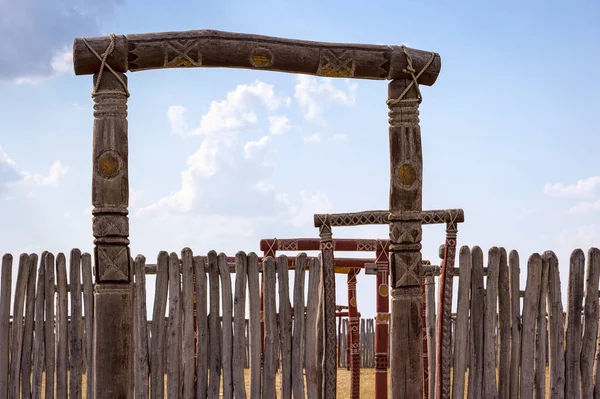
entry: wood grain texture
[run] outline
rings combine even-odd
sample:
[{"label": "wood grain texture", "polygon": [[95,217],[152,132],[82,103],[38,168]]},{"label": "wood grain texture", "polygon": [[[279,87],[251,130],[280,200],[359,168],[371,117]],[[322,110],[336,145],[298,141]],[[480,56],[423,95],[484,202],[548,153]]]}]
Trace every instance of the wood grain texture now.
[{"label": "wood grain texture", "polygon": [[[508,260],[507,252],[504,248],[500,248],[500,257],[498,273],[498,328],[499,340],[498,379],[498,395],[499,399],[510,399],[510,373],[511,351],[511,303],[509,277]],[[460,325],[457,319],[457,330]]]},{"label": "wood grain texture", "polygon": [[69,326],[69,397],[75,399],[81,399],[83,394],[82,389],[83,356],[83,331],[82,308],[81,264],[81,252],[78,248],[70,251],[69,264],[69,278],[70,288],[71,318]]},{"label": "wood grain texture", "polygon": [[135,399],[144,399],[148,398],[149,390],[149,354],[147,320],[146,287],[145,264],[146,260],[144,256],[138,255],[135,259],[135,302],[134,313],[136,320],[136,324],[134,328],[134,340],[135,346],[134,369]]},{"label": "wood grain texture", "polygon": [[298,372],[298,370],[303,370],[304,360],[304,339],[305,335],[304,330],[305,315],[303,310],[305,307],[304,294],[305,270],[307,262],[307,257],[304,252],[296,256],[296,268],[294,272],[294,289],[293,291],[294,309],[292,347],[292,362],[291,366],[292,374],[292,391],[294,399],[305,399],[304,380],[303,372]]},{"label": "wood grain texture", "polygon": [[261,396],[261,348],[262,340],[260,324],[260,303],[259,270],[258,256],[254,253],[249,253],[248,258],[247,272],[248,278],[249,315],[250,365],[250,395],[251,399],[259,399]]},{"label": "wood grain texture", "polygon": [[68,396],[68,359],[69,355],[68,350],[68,294],[67,285],[66,258],[63,253],[59,253],[56,258],[56,262],[57,282],[58,290],[57,294],[58,298],[56,329],[57,340],[56,363],[56,396],[61,399]]},{"label": "wood grain texture", "polygon": [[85,312],[84,327],[85,346],[86,370],[86,388],[87,398],[91,398],[93,394],[93,387],[94,375],[93,371],[94,367],[93,360],[93,330],[94,304],[93,291],[91,254],[87,253],[83,253],[81,259],[81,272],[83,288],[84,314]]},{"label": "wood grain texture", "polygon": [[13,257],[9,253],[2,256],[1,284],[0,289],[0,398],[4,399],[8,398],[9,390],[9,350],[10,318],[11,293],[12,289],[12,269]]},{"label": "wood grain texture", "polygon": [[492,247],[488,252],[488,273],[486,283],[485,308],[484,311],[484,328],[483,379],[483,386],[484,392],[483,397],[492,399],[497,397],[498,393],[496,383],[496,330],[498,291],[498,282],[500,259],[500,250],[496,247]]},{"label": "wood grain texture", "polygon": [[10,398],[16,398],[20,397],[21,360],[23,345],[23,336],[24,326],[23,322],[24,308],[24,303],[27,290],[27,283],[29,278],[30,264],[29,255],[22,253],[19,258],[17,278],[15,290],[13,309],[13,324],[11,333],[10,370]]},{"label": "wood grain texture", "polygon": [[[436,294],[435,287],[435,280],[433,276],[428,276],[426,279],[426,291],[427,297],[426,308],[427,318],[426,316],[427,338],[428,352],[429,382],[428,399],[434,399],[436,396],[436,350],[437,346],[436,339],[437,333],[436,310],[436,303],[435,298]],[[469,356],[468,351],[465,356]],[[470,285],[468,289],[470,292]]]},{"label": "wood grain texture", "polygon": [[155,290],[155,295],[152,320],[153,320],[152,327],[151,366],[151,395],[152,399],[160,399],[164,398],[164,387],[165,361],[164,357],[166,340],[165,327],[165,320],[168,292],[169,286],[168,282],[169,278],[169,255],[165,250],[158,253],[157,262],[157,274]]},{"label": "wood grain texture", "polygon": [[305,350],[306,386],[306,391],[308,399],[319,399],[321,390],[318,379],[318,371],[320,360],[318,349],[318,343],[321,339],[318,333],[318,315],[321,304],[319,287],[321,279],[321,263],[316,259],[309,260],[309,278],[307,296]]},{"label": "wood grain texture", "polygon": [[220,253],[218,256],[218,265],[221,285],[222,301],[222,331],[221,335],[222,341],[222,356],[221,360],[222,364],[223,382],[222,381],[223,397],[229,399],[233,397],[233,366],[232,362],[233,358],[233,306],[231,280],[226,254]]},{"label": "wood grain texture", "polygon": [[510,359],[511,363],[510,368],[510,398],[518,397],[519,389],[520,355],[521,351],[521,328],[520,317],[521,311],[520,288],[520,269],[519,256],[517,251],[512,250],[509,254],[509,284],[511,308],[511,352]]},{"label": "wood grain texture", "polygon": [[263,293],[264,297],[265,337],[264,354],[264,360],[263,389],[262,393],[264,398],[276,398],[276,387],[275,382],[276,374],[275,363],[277,355],[275,351],[275,340],[277,339],[276,310],[276,266],[273,257],[268,257],[263,261],[264,287]]},{"label": "wood grain texture", "polygon": [[182,390],[183,394],[183,398],[194,398],[194,385],[195,363],[194,358],[195,354],[194,335],[194,306],[193,302],[194,298],[194,286],[193,253],[191,249],[186,247],[181,251],[182,266],[181,264],[182,294],[183,326],[182,355],[183,378],[181,382],[183,385]]},{"label": "wood grain texture", "polygon": [[529,370],[529,372],[522,372],[520,384],[520,398],[524,399],[533,398],[534,394],[535,347],[537,314],[539,309],[539,297],[542,274],[542,257],[538,254],[532,254],[528,259],[526,288],[523,303],[523,314],[522,319],[523,326],[522,343],[521,366],[522,370]]},{"label": "wood grain texture", "polygon": [[36,289],[35,308],[34,334],[33,349],[33,366],[31,399],[41,399],[43,390],[42,383],[42,376],[44,368],[45,359],[44,330],[44,324],[45,270],[45,260],[47,252],[45,251],[41,254],[40,259]]},{"label": "wood grain texture", "polygon": [[[121,72],[162,68],[185,67],[219,67],[244,68],[307,74],[320,76],[371,79],[384,79],[411,78],[406,70],[407,58],[400,46],[330,43],[288,39],[274,37],[208,30],[194,30],[194,31],[139,34],[115,36],[115,48],[106,61],[115,70]],[[419,73],[433,56],[433,61],[419,78],[419,84],[432,85],[436,80],[441,67],[441,61],[439,55],[415,49],[407,49],[412,59],[413,66]],[[100,62],[87,47],[83,40],[79,38],[74,40],[73,55],[74,68],[76,75],[96,73],[100,68]],[[104,53],[110,42],[109,37],[86,38],[91,47],[99,54]]]},{"label": "wood grain texture", "polygon": [[279,336],[282,365],[281,370],[281,390],[280,394],[282,398],[291,398],[292,394],[292,327],[291,308],[289,292],[289,277],[287,264],[288,262],[287,256],[282,255],[277,258],[277,273],[278,293],[279,309],[278,307],[279,325]]},{"label": "wood grain texture", "polygon": [[45,399],[53,399],[55,386],[54,382],[55,370],[55,331],[53,321],[55,317],[55,293],[54,289],[55,281],[55,274],[54,270],[55,264],[55,256],[51,253],[47,253],[45,263],[45,311],[46,321],[50,320],[50,322],[46,322],[44,331],[45,341],[45,372],[46,376],[53,376],[45,379]]},{"label": "wood grain texture", "polygon": [[581,312],[584,294],[585,258],[583,251],[581,249],[577,249],[572,252],[570,259],[566,329],[565,334],[565,398],[579,398],[581,394],[581,355],[582,333],[582,321]]},{"label": "wood grain texture", "polygon": [[27,286],[25,302],[25,321],[23,333],[23,346],[21,360],[21,395],[26,398],[30,398],[32,393],[31,386],[32,358],[32,350],[34,326],[35,304],[36,272],[37,262],[38,258],[36,254],[29,254],[29,266]]},{"label": "wood grain texture", "polygon": [[197,380],[196,389],[196,397],[204,398],[207,396],[208,382],[208,360],[209,356],[208,339],[209,339],[208,328],[207,308],[208,304],[208,291],[206,269],[206,264],[203,258],[199,256],[195,256],[193,260],[193,264],[195,276],[196,288],[196,328],[198,336],[197,339],[197,353],[196,376]]},{"label": "wood grain texture", "polygon": [[208,397],[218,397],[220,391],[221,369],[221,346],[220,307],[219,270],[217,259],[217,253],[214,251],[210,251],[207,256],[207,263],[209,275],[210,293],[210,312],[208,317],[209,327],[209,376]]},{"label": "wood grain texture", "polygon": [[[483,398],[483,364],[484,342],[484,335],[483,322],[470,323],[470,352],[471,358],[469,363],[468,390],[467,399],[478,399]],[[471,320],[484,320],[485,299],[484,284],[483,261],[483,254],[482,249],[478,246],[474,246],[471,251],[472,260],[471,283]]]},{"label": "wood grain texture", "polygon": [[245,355],[245,322],[247,273],[247,257],[245,253],[240,251],[236,255],[236,272],[235,281],[234,314],[233,353],[232,365],[233,381],[233,389],[236,399],[246,399],[244,371]]},{"label": "wood grain texture", "polygon": [[535,353],[535,398],[546,398],[546,369],[548,332],[547,325],[547,302],[548,280],[548,263],[544,262],[542,257],[542,272],[540,286],[539,302],[537,318],[537,343]]},{"label": "wood grain texture", "polygon": [[178,399],[181,381],[180,378],[181,354],[181,285],[179,267],[179,256],[175,253],[169,253],[169,278],[168,282],[169,288],[169,322],[167,332],[167,399]]},{"label": "wood grain texture", "polygon": [[600,274],[600,251],[596,248],[591,248],[588,252],[585,293],[584,321],[581,351],[581,396],[587,398],[592,398],[594,395],[594,387],[595,383],[594,372],[594,362],[597,343],[599,310],[598,309],[598,294]]},{"label": "wood grain texture", "polygon": [[548,277],[549,281],[547,294],[548,300],[549,340],[549,366],[550,378],[549,393],[552,398],[563,399],[565,396],[565,362],[564,339],[564,317],[562,300],[560,274],[558,260],[555,254],[549,250],[543,253],[543,262],[548,263]]},{"label": "wood grain texture", "polygon": [[471,280],[472,258],[469,246],[464,246],[460,248],[459,257],[459,267],[462,272],[459,281],[457,306],[456,327],[455,335],[456,337],[454,349],[453,379],[452,388],[452,397],[459,398],[464,398],[465,378],[465,374],[468,357],[468,350],[467,350],[469,330],[469,314],[470,296]]}]

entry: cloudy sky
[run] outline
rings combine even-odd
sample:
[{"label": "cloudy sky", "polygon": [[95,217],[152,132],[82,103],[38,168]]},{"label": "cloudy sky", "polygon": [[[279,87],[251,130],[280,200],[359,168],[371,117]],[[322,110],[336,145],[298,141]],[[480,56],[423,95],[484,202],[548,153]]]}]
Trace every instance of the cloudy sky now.
[{"label": "cloudy sky", "polygon": [[[560,258],[564,291],[570,250],[600,245],[600,136],[598,132],[600,7],[590,1],[565,2],[551,1],[409,1],[367,6],[365,2],[326,3],[310,0],[292,3],[280,1],[231,1],[175,2],[116,0],[0,1],[0,233],[0,253],[67,251],[74,247],[92,251],[91,205],[92,77],[73,75],[71,49],[74,37],[200,29],[213,29],[320,41],[400,44],[441,53],[443,69],[434,87],[422,87],[421,119],[424,161],[423,209],[464,208],[467,222],[459,228],[459,245],[496,246],[519,250],[523,264],[530,253],[553,249]],[[389,158],[385,81],[332,80],[299,75],[228,69],[176,69],[129,73],[130,213],[132,254],[143,254],[153,263],[159,250],[179,251],[187,245],[200,255],[212,249],[234,255],[237,250],[257,251],[260,238],[317,237],[311,215],[324,212],[346,212],[388,208]],[[443,226],[425,227],[423,257],[438,264],[437,249],[444,239]],[[359,278],[359,308],[364,315],[374,315],[374,276]],[[386,238],[385,226],[334,229],[336,237]],[[345,276],[338,277],[338,302],[346,305]]]}]

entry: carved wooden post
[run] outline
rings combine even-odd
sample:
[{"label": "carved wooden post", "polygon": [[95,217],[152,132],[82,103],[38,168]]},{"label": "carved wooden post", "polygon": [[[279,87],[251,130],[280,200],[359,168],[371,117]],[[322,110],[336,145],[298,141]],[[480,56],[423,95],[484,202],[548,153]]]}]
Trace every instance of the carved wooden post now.
[{"label": "carved wooden post", "polygon": [[128,174],[128,141],[126,76],[120,72],[111,73],[102,70],[94,75],[94,99],[93,164],[92,191],[94,248],[96,281],[94,297],[94,350],[93,385],[94,399],[130,398],[132,347],[133,296],[129,242],[128,205],[129,197]]},{"label": "carved wooden post", "polygon": [[348,278],[347,282],[348,286],[348,306],[349,334],[351,337],[350,358],[351,376],[351,382],[350,399],[360,399],[360,343],[359,326],[360,320],[358,315],[356,283],[356,277],[359,273],[361,269],[351,269],[348,273]]},{"label": "carved wooden post", "polygon": [[450,339],[451,339],[452,318],[451,313],[454,270],[456,248],[457,228],[455,221],[447,223],[442,267],[440,279],[440,288],[437,323],[438,329],[437,372],[436,381],[438,381],[438,388],[435,395],[439,399],[450,399],[450,370],[452,347]]},{"label": "carved wooden post", "polygon": [[389,261],[388,248],[378,239],[376,249],[376,258],[377,272],[376,283],[377,287],[376,306],[376,321],[375,332],[376,336],[375,347],[375,394],[375,398],[387,398],[388,394],[387,384],[388,354],[388,335],[389,331],[388,327],[389,315],[389,284],[388,280],[389,270]]},{"label": "carved wooden post", "polygon": [[328,288],[324,290],[323,305],[323,378],[323,399],[336,399],[336,379],[337,375],[336,358],[337,347],[335,318],[336,316],[335,293],[335,285],[334,252],[331,226],[329,220],[325,220],[319,230],[322,265],[323,286]]},{"label": "carved wooden post", "polygon": [[391,349],[391,397],[395,399],[411,399],[423,397],[423,368],[421,343],[423,334],[421,313],[422,307],[421,285],[423,278],[421,267],[421,246],[422,228],[421,221],[422,199],[422,160],[421,137],[418,114],[419,99],[417,87],[409,79],[395,79],[389,83],[389,131],[391,168],[390,183],[390,270],[392,282],[391,299],[391,329],[390,333]]},{"label": "carved wooden post", "polygon": [[[428,276],[425,276],[423,280],[422,288],[421,289],[423,306],[422,311],[423,342],[423,382],[424,398],[429,398],[429,383],[430,379],[429,370],[429,357],[427,333],[427,298],[426,283]],[[431,262],[427,260],[423,260],[422,263],[423,266],[430,266]]]}]

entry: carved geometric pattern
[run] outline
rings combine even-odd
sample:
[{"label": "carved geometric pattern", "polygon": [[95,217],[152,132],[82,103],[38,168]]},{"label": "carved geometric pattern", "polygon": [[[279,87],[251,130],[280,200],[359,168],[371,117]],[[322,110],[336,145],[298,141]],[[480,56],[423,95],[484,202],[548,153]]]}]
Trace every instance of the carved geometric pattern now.
[{"label": "carved geometric pattern", "polygon": [[460,210],[454,209],[445,210],[425,211],[422,212],[422,224],[441,224],[448,223],[456,219]]},{"label": "carved geometric pattern", "polygon": [[129,281],[129,261],[128,246],[97,245],[97,259],[98,281]]},{"label": "carved geometric pattern", "polygon": [[278,241],[277,239],[277,244],[278,250],[283,251],[298,251],[298,240],[296,239],[279,239]]},{"label": "carved geometric pattern", "polygon": [[394,243],[419,243],[422,238],[422,225],[418,222],[400,222],[398,223],[394,223],[390,225],[390,240]]},{"label": "carved geometric pattern", "polygon": [[320,50],[320,60],[317,75],[321,76],[338,77],[353,77],[355,68],[354,55],[354,51],[352,50],[341,49],[337,50],[333,49],[324,48]]},{"label": "carved geometric pattern", "polygon": [[420,252],[405,252],[403,253],[394,253],[392,257],[392,270],[395,274],[395,283],[394,287],[397,288],[401,286],[421,286],[421,280],[419,276],[419,272],[421,264],[421,256]]},{"label": "carved geometric pattern", "polygon": [[376,370],[386,370],[387,372],[388,364],[388,359],[387,354],[381,353],[376,353],[375,356],[375,366]]},{"label": "carved geometric pattern", "polygon": [[357,251],[375,251],[376,249],[376,244],[377,243],[372,240],[358,240],[357,245]]},{"label": "carved geometric pattern", "polygon": [[129,236],[129,225],[127,216],[123,215],[98,215],[93,217],[93,234],[95,237],[118,236],[126,237]]},{"label": "carved geometric pattern", "polygon": [[437,383],[441,394],[441,398],[450,398],[450,364],[451,350],[449,347],[451,343],[451,333],[452,319],[451,314],[454,270],[456,246],[456,228],[454,223],[449,223],[446,232],[446,255],[443,261],[440,279],[439,304],[438,312],[441,316],[438,320],[438,351],[440,358],[438,368],[439,379]]},{"label": "carved geometric pattern", "polygon": [[164,67],[197,67],[201,66],[201,54],[199,50],[198,42],[195,40],[178,39],[180,40],[164,41]]},{"label": "carved geometric pattern", "polygon": [[336,297],[333,246],[331,241],[327,242],[321,242],[321,252],[323,265],[322,269],[323,283],[324,314],[323,321],[325,333],[323,352],[324,359],[323,376],[324,394],[323,399],[332,399],[336,398],[337,365],[337,336],[335,315],[336,307],[335,303]]},{"label": "carved geometric pattern", "polygon": [[[331,214],[327,215],[329,218],[329,222],[331,226],[347,226],[370,225],[381,225],[389,223],[389,211],[363,211],[365,212]],[[326,215],[316,214],[316,218],[324,219]]]}]

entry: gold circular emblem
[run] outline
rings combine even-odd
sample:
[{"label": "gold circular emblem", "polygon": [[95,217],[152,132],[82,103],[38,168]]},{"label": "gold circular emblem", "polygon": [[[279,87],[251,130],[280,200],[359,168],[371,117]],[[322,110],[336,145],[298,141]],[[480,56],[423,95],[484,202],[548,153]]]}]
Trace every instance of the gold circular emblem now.
[{"label": "gold circular emblem", "polygon": [[258,67],[266,67],[271,65],[273,61],[273,56],[270,50],[266,48],[260,47],[253,49],[251,55],[250,60],[253,66]]},{"label": "gold circular emblem", "polygon": [[381,284],[379,287],[379,294],[384,297],[388,296],[388,285],[386,284]]},{"label": "gold circular emblem", "polygon": [[417,173],[412,165],[408,164],[402,164],[398,169],[398,174],[397,179],[400,184],[405,187],[411,187],[416,182],[417,178]]},{"label": "gold circular emblem", "polygon": [[116,177],[120,171],[120,157],[115,152],[111,151],[107,151],[102,154],[98,157],[98,162],[97,164],[98,172],[103,178],[110,179]]},{"label": "gold circular emblem", "polygon": [[352,307],[356,307],[356,297],[352,297],[350,300],[350,304]]}]

